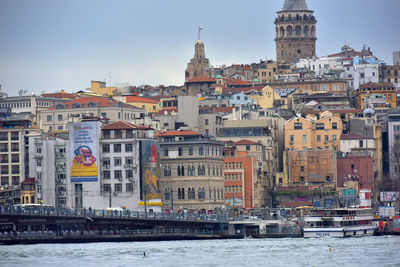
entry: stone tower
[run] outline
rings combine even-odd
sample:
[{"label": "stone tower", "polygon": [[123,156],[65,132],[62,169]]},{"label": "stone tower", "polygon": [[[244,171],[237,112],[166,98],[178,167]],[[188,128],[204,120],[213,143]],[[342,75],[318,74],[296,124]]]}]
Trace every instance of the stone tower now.
[{"label": "stone tower", "polygon": [[199,76],[203,76],[210,77],[210,66],[209,59],[205,57],[204,44],[200,39],[196,41],[195,46],[195,52],[194,56],[188,64],[185,73],[185,80],[186,82],[194,78]]},{"label": "stone tower", "polygon": [[316,19],[313,15],[313,11],[308,9],[306,0],[285,0],[283,6],[282,10],[277,12],[277,17],[275,21],[276,31],[276,45],[277,61],[281,63],[289,63],[296,59],[312,57],[315,56],[316,46]]}]

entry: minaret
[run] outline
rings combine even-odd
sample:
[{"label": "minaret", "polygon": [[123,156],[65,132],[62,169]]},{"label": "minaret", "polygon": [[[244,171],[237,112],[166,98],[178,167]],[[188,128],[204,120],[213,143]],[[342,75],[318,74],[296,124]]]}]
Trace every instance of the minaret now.
[{"label": "minaret", "polygon": [[281,63],[290,63],[297,59],[304,58],[314,57],[316,49],[316,19],[313,15],[313,11],[308,9],[306,0],[285,0],[283,6],[282,10],[277,12],[277,17],[275,21],[276,31],[276,45],[277,61]]},{"label": "minaret", "polygon": [[191,60],[187,65],[187,68],[185,72],[185,81],[187,81],[199,76],[203,76],[210,77],[210,64],[208,58],[205,57],[205,53],[204,44],[200,39],[200,31],[202,30],[199,26],[198,33],[198,39],[195,44],[195,51],[194,56]]}]

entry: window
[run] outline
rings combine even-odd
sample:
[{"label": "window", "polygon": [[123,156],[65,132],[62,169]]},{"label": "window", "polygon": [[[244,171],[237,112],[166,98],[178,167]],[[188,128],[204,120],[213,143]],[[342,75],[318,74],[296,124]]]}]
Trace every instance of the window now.
[{"label": "window", "polygon": [[193,149],[191,146],[188,151],[189,155],[192,156],[193,154]]},{"label": "window", "polygon": [[321,142],[321,136],[319,135],[317,135],[317,142]]},{"label": "window", "polygon": [[300,171],[303,172],[304,172],[304,166],[300,166]]},{"label": "window", "polygon": [[209,125],[209,120],[207,119],[205,119],[205,125]]},{"label": "window", "polygon": [[337,129],[337,123],[332,123],[332,129]]},{"label": "window", "polygon": [[325,142],[328,142],[329,140],[329,136],[327,135],[325,135]]},{"label": "window", "polygon": [[114,153],[117,153],[121,152],[121,144],[114,144]]},{"label": "window", "polygon": [[199,147],[199,155],[204,155],[204,148],[203,147]]},{"label": "window", "polygon": [[103,144],[102,147],[102,152],[105,153],[109,153],[110,151],[110,145],[108,144]]},{"label": "window", "polygon": [[107,171],[103,171],[103,179],[111,179],[111,175],[110,171],[106,170]]},{"label": "window", "polygon": [[8,133],[6,132],[0,132],[0,141],[7,141],[8,139]]},{"label": "window", "polygon": [[250,145],[246,145],[246,151],[250,151]]},{"label": "window", "polygon": [[178,148],[178,156],[183,156],[183,149],[182,148]]},{"label": "window", "polygon": [[303,143],[306,143],[307,141],[307,135],[303,135]]},{"label": "window", "polygon": [[111,184],[103,184],[103,191],[106,192],[111,192]]},{"label": "window", "polygon": [[133,183],[126,183],[126,192],[133,192]]},{"label": "window", "polygon": [[324,123],[317,123],[316,126],[316,130],[324,130]]},{"label": "window", "polygon": [[51,122],[52,120],[52,115],[47,115],[47,122]]},{"label": "window", "polygon": [[121,166],[122,162],[122,161],[121,157],[115,157],[114,160],[114,166]]},{"label": "window", "polygon": [[294,135],[290,135],[290,143],[293,143],[294,141]]},{"label": "window", "polygon": [[63,119],[63,118],[62,114],[59,114],[58,117],[58,121],[62,121]]},{"label": "window", "polygon": [[335,135],[333,135],[332,138],[333,141],[337,141],[337,136]]},{"label": "window", "polygon": [[132,152],[133,150],[133,145],[131,144],[125,144],[125,152]]},{"label": "window", "polygon": [[117,179],[122,179],[122,171],[120,170],[114,170],[114,178]]},{"label": "window", "polygon": [[164,156],[168,156],[168,149],[166,149],[168,148],[164,149]]},{"label": "window", "polygon": [[114,191],[117,192],[122,192],[122,184],[120,183],[116,183],[114,186]]},{"label": "window", "polygon": [[294,128],[295,130],[299,130],[302,129],[302,123],[294,123]]},{"label": "window", "polygon": [[363,146],[363,140],[359,140],[359,147],[362,148]]}]

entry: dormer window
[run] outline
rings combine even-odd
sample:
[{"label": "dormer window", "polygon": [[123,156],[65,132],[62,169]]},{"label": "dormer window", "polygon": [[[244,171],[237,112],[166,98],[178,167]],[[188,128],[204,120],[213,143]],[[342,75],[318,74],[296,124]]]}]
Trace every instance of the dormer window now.
[{"label": "dormer window", "polygon": [[79,103],[73,103],[71,106],[71,108],[81,108],[81,104]]},{"label": "dormer window", "polygon": [[60,103],[61,104],[58,104],[54,107],[57,109],[65,109],[65,105]]},{"label": "dormer window", "polygon": [[88,108],[93,108],[98,106],[98,104],[94,102],[89,102],[87,105]]}]

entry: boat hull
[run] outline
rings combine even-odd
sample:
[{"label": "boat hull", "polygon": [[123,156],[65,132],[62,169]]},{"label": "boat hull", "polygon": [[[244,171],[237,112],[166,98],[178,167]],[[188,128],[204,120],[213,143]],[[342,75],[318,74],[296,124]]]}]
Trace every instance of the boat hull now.
[{"label": "boat hull", "polygon": [[303,236],[306,238],[328,237],[336,237],[340,238],[347,237],[352,237],[371,236],[373,235],[375,231],[375,227],[371,226],[372,227],[342,228],[304,228],[303,231]]}]

